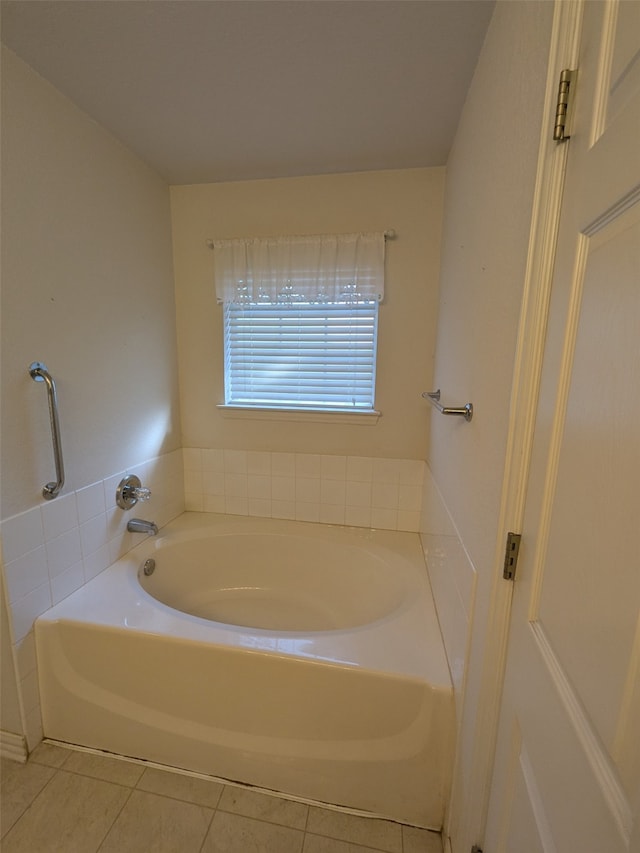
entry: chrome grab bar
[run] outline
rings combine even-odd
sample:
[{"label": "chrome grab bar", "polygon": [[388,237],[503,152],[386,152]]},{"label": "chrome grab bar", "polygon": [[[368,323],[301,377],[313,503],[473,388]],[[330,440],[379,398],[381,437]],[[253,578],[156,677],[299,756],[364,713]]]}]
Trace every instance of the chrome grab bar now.
[{"label": "chrome grab bar", "polygon": [[447,407],[440,403],[440,388],[434,392],[423,392],[422,397],[430,401],[440,413],[447,415],[456,415],[463,416],[467,422],[471,421],[473,414],[473,403],[467,403],[461,407]]},{"label": "chrome grab bar", "polygon": [[45,382],[47,386],[49,410],[57,481],[47,483],[42,490],[42,494],[45,499],[51,500],[57,497],[64,484],[64,471],[57,406],[57,399],[55,383],[44,364],[39,362],[33,362],[29,368],[29,373],[35,382]]}]

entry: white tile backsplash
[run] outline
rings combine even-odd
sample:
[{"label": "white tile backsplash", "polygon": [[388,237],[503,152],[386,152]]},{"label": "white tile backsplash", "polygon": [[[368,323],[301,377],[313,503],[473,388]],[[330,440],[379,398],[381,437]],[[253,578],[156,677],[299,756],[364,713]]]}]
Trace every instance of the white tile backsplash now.
[{"label": "white tile backsplash", "polygon": [[271,470],[272,476],[291,477],[295,477],[296,470],[295,467],[295,454],[283,452],[275,452],[271,454]]},{"label": "white tile backsplash", "polygon": [[275,501],[287,501],[294,502],[296,494],[296,482],[294,477],[282,476],[274,476],[271,483],[272,493],[272,499]]},{"label": "white tile backsplash", "polygon": [[296,505],[294,500],[278,500],[274,499],[272,502],[272,517],[277,518],[291,520],[295,519],[295,509]]},{"label": "white tile backsplash", "polygon": [[81,560],[57,576],[51,579],[51,587],[52,601],[53,605],[58,603],[85,584],[84,566]]},{"label": "white tile backsplash", "polygon": [[297,453],[295,456],[295,474],[296,478],[320,478],[321,470],[321,456],[317,454],[309,454]]},{"label": "white tile backsplash", "polygon": [[360,457],[346,455],[203,449],[186,448],[183,452],[185,473],[184,488],[187,508],[192,510],[221,511],[233,514],[294,519],[333,524],[342,524],[417,532],[419,528],[425,463],[421,460]]},{"label": "white tile backsplash", "polygon": [[[125,472],[120,472],[83,488],[42,504],[16,516],[3,520],[1,524],[3,569],[10,614],[10,625],[20,677],[24,680],[35,667],[35,651],[33,645],[33,622],[39,615],[89,581],[141,540],[141,535],[126,532],[126,525],[130,515],[115,506],[115,492]],[[202,466],[202,454],[199,450],[184,454],[180,449],[130,469],[125,473],[138,473],[144,484],[152,489],[152,496],[148,504],[140,504],[138,514],[151,519],[161,527],[184,510],[184,484],[183,455]]]},{"label": "white tile backsplash", "polygon": [[185,470],[190,470],[192,469],[200,471],[204,467],[203,452],[200,448],[183,448],[183,462]]},{"label": "white tile backsplash", "polygon": [[399,503],[399,488],[397,483],[385,482],[374,482],[372,488],[371,500],[373,508],[384,509],[390,509],[397,510]]},{"label": "white tile backsplash", "polygon": [[30,632],[37,617],[53,605],[50,583],[47,579],[47,582],[34,589],[10,605],[13,638],[14,642],[20,641]]},{"label": "white tile backsplash", "polygon": [[15,644],[16,663],[18,671],[23,678],[33,671],[37,670],[37,665],[34,633],[31,631],[21,640]]},{"label": "white tile backsplash", "polygon": [[373,482],[377,484],[399,484],[400,470],[396,460],[392,459],[378,458],[373,459]]},{"label": "white tile backsplash", "polygon": [[110,555],[108,543],[95,551],[83,557],[83,564],[85,580],[86,583],[110,565]]},{"label": "white tile backsplash", "polygon": [[225,474],[241,474],[246,475],[247,471],[247,452],[240,450],[224,450],[223,453]]},{"label": "white tile backsplash", "polygon": [[[225,476],[224,472],[214,470],[204,469],[202,473],[202,488],[203,494],[212,495],[220,495],[224,496],[225,492]],[[195,481],[191,480],[190,487],[195,488]]]},{"label": "white tile backsplash", "polygon": [[82,554],[79,528],[76,525],[76,528],[68,531],[62,535],[48,541],[45,546],[47,557],[47,561],[50,579],[58,576],[77,563],[82,560]]},{"label": "white tile backsplash", "polygon": [[420,485],[399,484],[398,489],[398,509],[403,510],[420,511],[422,498]]},{"label": "white tile backsplash", "polygon": [[247,454],[247,473],[250,475],[265,476],[267,477],[271,475],[271,455],[269,452],[249,451]]},{"label": "white tile backsplash", "polygon": [[212,471],[223,473],[225,469],[224,460],[224,454],[222,450],[205,449],[196,451],[202,457],[202,466],[203,470]]},{"label": "white tile backsplash", "polygon": [[353,507],[370,508],[372,500],[372,482],[364,482],[347,480],[346,485],[346,507]]},{"label": "white tile backsplash", "polygon": [[421,514],[419,510],[406,510],[398,509],[397,518],[397,528],[399,531],[414,532],[419,529]]},{"label": "white tile backsplash", "polygon": [[35,507],[25,512],[2,521],[3,556],[5,561],[9,562],[31,551],[44,544],[44,532],[42,522],[42,516],[40,507]]},{"label": "white tile backsplash", "polygon": [[35,708],[39,707],[40,699],[37,670],[33,670],[25,676],[21,678],[20,687],[24,711],[28,714]]},{"label": "white tile backsplash", "polygon": [[78,517],[79,524],[81,524],[97,516],[105,513],[106,507],[104,489],[102,481],[100,481],[78,490],[76,494]]},{"label": "white tile backsplash", "polygon": [[224,478],[224,492],[226,497],[241,498],[248,498],[248,477],[246,474],[236,473],[225,473]]},{"label": "white tile backsplash", "polygon": [[271,500],[267,499],[253,498],[249,497],[248,502],[248,513],[250,516],[261,517],[271,517],[272,511]]},{"label": "white tile backsplash", "polygon": [[346,476],[347,456],[322,455],[321,458],[321,478],[325,480],[346,481]]},{"label": "white tile backsplash", "polygon": [[429,468],[425,466],[420,528],[422,544],[454,688],[457,707],[461,707],[464,676],[477,574],[458,534],[452,519]]},{"label": "white tile backsplash", "polygon": [[348,504],[345,508],[345,524],[349,526],[366,527],[371,527],[371,506],[365,507],[352,506]]},{"label": "white tile backsplash", "polygon": [[238,515],[248,515],[249,511],[248,498],[239,496],[225,496],[224,512],[229,514]]},{"label": "white tile backsplash", "polygon": [[248,474],[248,497],[251,499],[259,499],[267,501],[271,501],[271,476],[254,474]]},{"label": "white tile backsplash", "polygon": [[347,481],[356,482],[372,482],[373,478],[373,459],[369,457],[359,457],[349,456],[347,459],[347,473],[346,475]]},{"label": "white tile backsplash", "polygon": [[108,542],[106,514],[103,512],[86,521],[80,525],[80,537],[82,553],[83,557],[88,556],[107,544]]},{"label": "white tile backsplash", "polygon": [[76,497],[76,493],[69,493],[42,505],[42,516],[45,541],[49,541],[78,527],[78,515]]},{"label": "white tile backsplash", "polygon": [[48,582],[49,578],[45,546],[41,546],[5,564],[5,579],[9,604],[13,604],[31,591]]},{"label": "white tile backsplash", "polygon": [[306,522],[320,522],[320,506],[319,502],[305,502],[296,500],[295,520]]},{"label": "white tile backsplash", "polygon": [[320,509],[319,522],[327,524],[333,524],[344,525],[345,521],[346,507],[342,504],[320,503]]},{"label": "white tile backsplash", "polygon": [[346,481],[343,479],[324,479],[320,481],[320,496],[321,504],[326,504],[334,506],[339,506],[343,508],[346,506]]},{"label": "white tile backsplash", "polygon": [[319,504],[320,500],[320,479],[311,477],[297,476],[295,482],[295,490],[296,502],[307,503],[314,503]]},{"label": "white tile backsplash", "polygon": [[226,510],[226,501],[224,495],[219,496],[215,495],[209,496],[205,494],[199,511],[210,512],[217,512],[224,513]]}]

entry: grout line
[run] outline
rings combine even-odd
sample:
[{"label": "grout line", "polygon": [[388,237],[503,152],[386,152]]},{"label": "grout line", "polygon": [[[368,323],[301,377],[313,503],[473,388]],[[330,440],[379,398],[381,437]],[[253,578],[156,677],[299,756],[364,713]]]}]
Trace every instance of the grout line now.
[{"label": "grout line", "polygon": [[[120,816],[129,802],[134,790],[160,797],[186,803],[210,810],[211,816],[199,850],[202,853],[203,848],[211,829],[216,813],[231,814],[237,817],[254,821],[272,826],[278,826],[300,833],[301,839],[300,853],[302,853],[307,835],[328,839],[348,844],[355,843],[334,836],[309,831],[310,804],[307,804],[307,811],[304,830],[288,824],[279,823],[262,818],[235,812],[228,811],[219,807],[224,789],[220,792],[216,807],[206,806],[189,800],[185,800],[151,791],[147,792],[137,787],[144,773],[140,777],[135,784],[131,786],[94,776],[90,777],[79,771],[65,769],[65,764],[69,760],[71,751],[79,751],[111,757],[102,752],[83,748],[79,750],[68,749],[69,754],[59,767],[48,765],[35,761],[33,763],[53,771],[51,777],[36,794],[30,803],[7,831],[5,837],[29,811],[37,800],[60,773],[79,776],[83,778],[91,778],[98,782],[104,782],[127,790],[128,794],[118,812],[114,817],[94,853],[99,853]],[[389,853],[378,847],[372,847],[366,843],[359,846],[375,853]],[[129,763],[146,764],[140,760],[132,759],[122,756],[112,756]],[[399,853],[405,849],[405,840],[402,828],[405,824],[399,824],[401,833],[400,838],[401,845]],[[174,775],[199,776],[205,780],[209,780],[212,778],[203,775],[185,772]],[[242,789],[255,790],[259,793],[264,793],[246,786],[232,784],[230,787],[237,787]],[[369,815],[353,815],[357,817],[363,817],[376,820],[380,818],[373,818]],[[275,797],[289,801],[289,797]],[[165,772],[173,772],[161,766]]]},{"label": "grout line", "polygon": [[[223,778],[167,765],[152,761],[113,753],[107,751],[64,742],[44,737],[43,742],[71,751],[77,751],[131,763],[174,774],[207,781],[213,781],[226,786],[251,791],[287,801],[301,803],[309,806],[356,817],[374,820],[381,820],[401,826],[405,825],[410,826],[388,816],[315,800],[281,792],[275,790]],[[422,830],[426,827],[414,827]]]},{"label": "grout line", "polygon": [[131,797],[131,795],[134,789],[131,788],[128,795],[123,802],[122,806],[118,812],[115,816],[111,824],[107,830],[104,836],[96,848],[95,853],[99,853],[100,849],[102,848],[110,833],[113,829],[122,812],[128,803]]},{"label": "grout line", "polygon": [[212,810],[211,817],[206,830],[203,837],[198,853],[202,853],[204,846],[211,831],[212,825],[217,811],[217,807]]},{"label": "grout line", "polygon": [[[44,787],[62,770],[67,773],[106,782],[128,790],[129,794],[95,853],[99,851],[120,814],[128,802],[134,790],[212,810],[211,819],[203,840],[203,846],[217,812],[228,814],[270,825],[294,830],[301,833],[304,847],[304,840],[307,834],[344,843],[353,843],[341,838],[309,831],[310,808],[316,808],[367,820],[380,820],[397,825],[400,829],[400,848],[397,853],[404,852],[404,839],[403,826],[411,826],[381,815],[331,804],[327,804],[270,790],[196,772],[92,748],[69,744],[46,738],[42,741],[69,752],[62,765],[54,767],[33,761],[41,766],[47,766],[54,770],[54,774]],[[287,802],[297,802],[307,807],[304,829],[297,827],[221,808],[220,804],[226,787],[254,792]],[[148,791],[138,787],[147,768],[154,769],[170,774],[220,784],[222,788],[215,806],[207,806],[166,794]],[[74,751],[125,762],[143,767],[143,772],[133,786],[93,776],[74,770],[65,770],[64,766]],[[369,847],[366,843],[361,845],[374,853],[389,853],[379,848]],[[425,831],[429,831],[422,827],[412,827]]]},{"label": "grout line", "polygon": [[[58,769],[47,765],[37,764],[41,767],[46,767],[51,770],[53,770],[51,777],[46,781],[40,790],[35,793],[31,800],[24,809],[13,822],[9,828],[5,830],[3,826],[0,833],[0,837],[2,840],[6,839],[9,834],[29,811],[32,807],[38,798],[50,784],[58,773]],[[26,764],[21,764],[22,767],[26,767]]]}]

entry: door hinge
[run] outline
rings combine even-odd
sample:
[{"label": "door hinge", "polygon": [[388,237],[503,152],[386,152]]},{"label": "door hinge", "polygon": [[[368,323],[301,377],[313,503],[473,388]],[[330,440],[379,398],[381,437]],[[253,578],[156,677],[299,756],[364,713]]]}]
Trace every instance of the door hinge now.
[{"label": "door hinge", "polygon": [[569,125],[569,110],[572,105],[575,88],[575,81],[576,71],[574,70],[566,69],[561,72],[559,84],[553,135],[553,140],[558,141],[563,141],[570,138]]},{"label": "door hinge", "polygon": [[508,532],[507,537],[503,574],[503,578],[507,580],[514,580],[516,571],[519,551],[521,540],[521,534]]}]

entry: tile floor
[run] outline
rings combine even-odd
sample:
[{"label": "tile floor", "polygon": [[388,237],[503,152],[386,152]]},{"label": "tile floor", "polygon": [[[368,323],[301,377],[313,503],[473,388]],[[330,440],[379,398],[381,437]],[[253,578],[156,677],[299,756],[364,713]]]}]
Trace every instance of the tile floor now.
[{"label": "tile floor", "polygon": [[356,816],[288,800],[247,789],[104,756],[41,743],[25,765],[6,760],[1,761],[1,853],[186,853],[442,853],[441,835],[388,821]]}]

